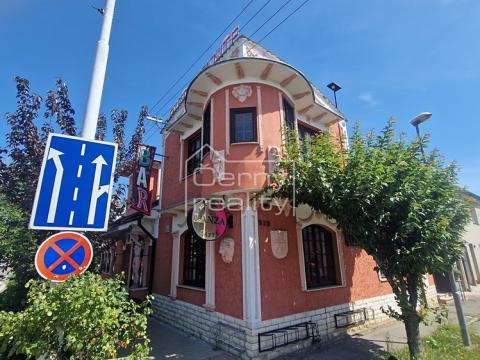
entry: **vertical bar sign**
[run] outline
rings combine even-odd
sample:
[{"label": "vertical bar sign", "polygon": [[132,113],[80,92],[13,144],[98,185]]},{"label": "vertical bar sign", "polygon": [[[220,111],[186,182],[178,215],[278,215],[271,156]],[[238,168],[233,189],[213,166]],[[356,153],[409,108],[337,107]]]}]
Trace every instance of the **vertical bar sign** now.
[{"label": "vertical bar sign", "polygon": [[136,187],[136,191],[132,191],[131,208],[147,215],[150,215],[152,202],[151,196],[152,194],[149,188],[151,171],[156,150],[156,147],[145,145],[139,145],[138,153],[137,154],[135,170],[133,174],[134,186]]}]

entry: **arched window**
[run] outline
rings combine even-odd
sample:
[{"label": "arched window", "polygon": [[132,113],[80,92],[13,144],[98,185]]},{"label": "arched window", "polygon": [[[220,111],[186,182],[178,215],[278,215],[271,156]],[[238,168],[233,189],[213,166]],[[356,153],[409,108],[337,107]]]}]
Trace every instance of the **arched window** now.
[{"label": "arched window", "polygon": [[307,289],[336,285],[340,285],[340,280],[337,274],[337,269],[335,259],[334,241],[330,232],[321,226],[317,225],[309,225],[302,230],[305,269],[305,273]]},{"label": "arched window", "polygon": [[183,285],[193,286],[201,288],[205,288],[205,250],[206,248],[205,241],[197,238],[188,230],[182,235],[183,241]]}]

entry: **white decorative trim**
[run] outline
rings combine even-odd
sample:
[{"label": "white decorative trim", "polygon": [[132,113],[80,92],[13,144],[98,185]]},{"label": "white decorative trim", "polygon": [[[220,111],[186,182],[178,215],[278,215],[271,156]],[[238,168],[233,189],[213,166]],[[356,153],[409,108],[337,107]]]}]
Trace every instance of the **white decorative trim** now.
[{"label": "white decorative trim", "polygon": [[179,181],[181,184],[183,177],[184,159],[184,154],[183,156],[184,150],[184,141],[182,138],[180,141],[180,156],[179,177]]},{"label": "white decorative trim", "polygon": [[[345,270],[343,254],[341,243],[343,238],[341,232],[333,225],[335,221],[331,219],[327,219],[326,215],[315,212],[313,216],[306,221],[297,221],[297,244],[299,252],[299,262],[300,270],[301,286],[304,291],[312,291],[323,290],[329,288],[344,287],[346,286],[345,275]],[[340,284],[329,287],[325,287],[312,289],[307,289],[306,279],[304,257],[303,241],[302,230],[309,225],[320,225],[332,231],[335,235],[335,240],[337,248],[338,260],[338,264],[340,271]]]},{"label": "white decorative trim", "polygon": [[280,91],[278,93],[279,106],[280,116],[280,122],[281,128],[284,128],[285,126],[285,116],[283,108],[283,93],[284,92]]},{"label": "white decorative trim", "polygon": [[229,92],[228,88],[226,89],[225,90],[225,150],[227,155],[229,154],[230,136],[230,113],[229,96]]},{"label": "white decorative trim", "polygon": [[246,101],[246,99],[252,95],[252,90],[251,86],[243,84],[242,84],[233,88],[231,93],[238,101],[242,103]]},{"label": "white decorative trim", "polygon": [[263,151],[264,149],[263,133],[262,129],[263,123],[263,118],[262,101],[261,90],[261,86],[256,86],[257,92],[257,127],[258,141],[260,146],[260,150]]},{"label": "white decorative trim", "polygon": [[204,306],[207,308],[212,310],[215,309],[215,241],[207,241],[206,244],[206,256],[205,263],[206,267],[205,270],[205,302]]},{"label": "white decorative trim", "polygon": [[242,212],[242,263],[243,269],[242,273],[243,281],[243,319],[250,323],[256,323],[261,321],[261,300],[260,277],[259,252],[258,231],[258,215],[256,209],[252,209],[249,204]]},{"label": "white decorative trim", "polygon": [[[210,143],[209,145],[212,149],[213,148],[214,130],[214,100],[213,96],[210,100]],[[202,140],[203,142],[203,137]]]},{"label": "white decorative trim", "polygon": [[177,288],[179,281],[179,267],[180,245],[180,234],[177,232],[173,233],[172,246],[172,261],[171,274],[171,278],[170,297],[176,298],[177,294]]},{"label": "white decorative trim", "polygon": [[[159,208],[163,207],[162,206],[163,194],[164,174],[165,160],[164,158],[161,162],[161,171],[159,179],[159,185],[160,189],[159,194]],[[166,141],[166,140],[170,134],[171,133],[167,133],[163,138],[163,147],[161,148],[165,149]]]}]

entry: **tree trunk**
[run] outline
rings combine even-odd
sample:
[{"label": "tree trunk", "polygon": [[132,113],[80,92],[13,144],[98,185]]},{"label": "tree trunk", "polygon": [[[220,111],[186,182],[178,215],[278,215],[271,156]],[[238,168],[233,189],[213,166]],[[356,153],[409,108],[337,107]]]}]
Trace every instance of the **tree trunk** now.
[{"label": "tree trunk", "polygon": [[408,346],[411,360],[415,360],[419,357],[421,352],[421,348],[419,326],[421,318],[417,311],[418,299],[418,284],[419,278],[417,274],[413,274],[407,277],[407,281],[408,297],[409,308],[407,312],[403,312],[405,316],[404,320],[407,337]]},{"label": "tree trunk", "polygon": [[420,318],[416,312],[411,312],[404,320],[405,327],[407,336],[408,348],[409,348],[410,358],[413,360],[418,358],[421,351],[420,334],[419,330]]}]

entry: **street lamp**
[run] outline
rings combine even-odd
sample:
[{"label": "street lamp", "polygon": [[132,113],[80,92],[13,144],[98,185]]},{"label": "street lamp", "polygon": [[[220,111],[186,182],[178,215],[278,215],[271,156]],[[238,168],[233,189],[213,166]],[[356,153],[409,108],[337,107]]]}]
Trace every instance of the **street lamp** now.
[{"label": "street lamp", "polygon": [[[447,273],[456,309],[458,321],[461,329],[464,346],[470,346],[471,344],[470,338],[467,327],[462,304],[456,283],[453,268]],[[419,127],[420,124],[431,118],[432,114],[428,112],[422,112],[409,122],[416,128],[417,138],[420,144],[420,148],[422,153],[424,162],[426,162],[426,158],[421,138]]]},{"label": "street lamp", "polygon": [[326,86],[332,90],[334,94],[335,105],[336,109],[338,107],[337,104],[336,92],[342,89],[341,88],[337,83],[332,82]]},{"label": "street lamp", "polygon": [[424,161],[426,161],[426,158],[421,138],[419,127],[419,125],[429,119],[432,115],[431,113],[427,112],[422,112],[410,121],[411,124],[416,128],[417,136],[420,146]]}]

